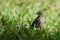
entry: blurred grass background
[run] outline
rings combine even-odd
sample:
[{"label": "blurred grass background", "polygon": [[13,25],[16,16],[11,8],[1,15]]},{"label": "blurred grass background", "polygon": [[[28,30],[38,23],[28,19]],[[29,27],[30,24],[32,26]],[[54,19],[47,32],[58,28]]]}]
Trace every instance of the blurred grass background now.
[{"label": "blurred grass background", "polygon": [[[60,40],[60,0],[0,0],[0,40]],[[45,15],[46,19],[46,23],[43,29],[41,30],[43,31],[37,30],[33,30],[35,29],[32,30],[28,28],[32,26],[30,26],[36,17],[38,15],[34,14],[37,12],[35,11],[42,10],[44,15]]]}]

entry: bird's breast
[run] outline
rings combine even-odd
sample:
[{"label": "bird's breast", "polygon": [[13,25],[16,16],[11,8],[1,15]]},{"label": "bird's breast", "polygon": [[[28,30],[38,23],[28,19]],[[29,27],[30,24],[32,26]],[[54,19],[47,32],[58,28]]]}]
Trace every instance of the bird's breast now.
[{"label": "bird's breast", "polygon": [[40,21],[39,19],[40,23],[41,24],[39,25],[44,26],[45,22],[46,21],[44,17],[40,17]]}]

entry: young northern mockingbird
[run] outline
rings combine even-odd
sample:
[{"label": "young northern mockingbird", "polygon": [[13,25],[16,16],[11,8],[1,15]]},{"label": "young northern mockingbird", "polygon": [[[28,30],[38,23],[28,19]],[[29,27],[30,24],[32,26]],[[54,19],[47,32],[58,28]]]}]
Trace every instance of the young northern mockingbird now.
[{"label": "young northern mockingbird", "polygon": [[41,28],[44,26],[45,22],[45,18],[43,14],[42,15],[42,11],[38,11],[36,14],[38,15],[34,21],[33,22],[31,26],[32,26],[32,29],[34,27],[42,29]]}]

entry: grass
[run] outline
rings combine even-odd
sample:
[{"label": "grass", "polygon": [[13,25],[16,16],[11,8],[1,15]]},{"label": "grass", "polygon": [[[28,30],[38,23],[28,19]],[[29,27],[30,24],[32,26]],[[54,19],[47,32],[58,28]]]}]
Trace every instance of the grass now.
[{"label": "grass", "polygon": [[[5,1],[1,0],[0,1],[0,40],[60,40],[60,6],[59,3],[60,5],[60,0],[3,0]],[[37,13],[35,12],[39,10],[42,10],[44,15],[45,15],[46,19],[46,24],[45,24],[43,29],[42,30],[38,30],[34,28],[35,29],[30,29],[28,28],[32,26],[30,26],[34,20],[37,16],[35,13]]]}]

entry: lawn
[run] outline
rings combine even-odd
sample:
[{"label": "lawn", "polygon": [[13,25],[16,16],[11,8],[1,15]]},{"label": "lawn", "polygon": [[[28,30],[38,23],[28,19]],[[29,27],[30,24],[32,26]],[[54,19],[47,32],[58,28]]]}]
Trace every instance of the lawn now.
[{"label": "lawn", "polygon": [[[60,40],[60,0],[0,0],[0,40]],[[37,28],[30,29],[32,23],[37,16],[36,13],[38,10],[41,10],[46,18],[46,22],[43,28],[41,29],[43,30],[37,30]]]}]

